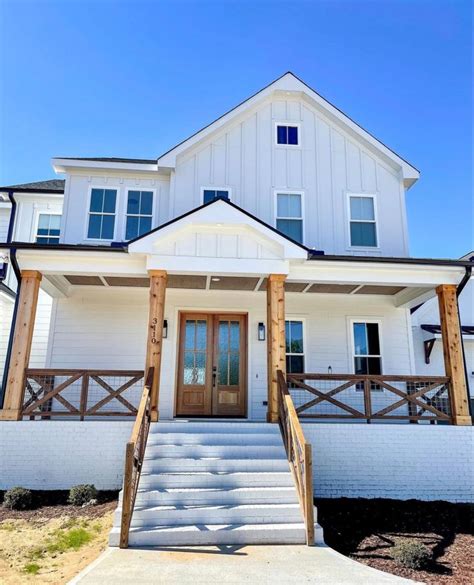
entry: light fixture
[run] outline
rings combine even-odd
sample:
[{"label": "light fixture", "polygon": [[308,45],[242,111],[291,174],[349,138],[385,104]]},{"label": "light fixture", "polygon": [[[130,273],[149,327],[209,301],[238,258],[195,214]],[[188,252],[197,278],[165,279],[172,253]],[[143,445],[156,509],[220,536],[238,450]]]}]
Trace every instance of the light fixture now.
[{"label": "light fixture", "polygon": [[214,282],[219,282],[221,279],[218,277],[213,277],[210,279]]},{"label": "light fixture", "polygon": [[265,325],[263,322],[259,322],[258,325],[258,340],[261,341],[265,341],[265,336],[266,338],[265,331]]},{"label": "light fixture", "polygon": [[168,330],[168,323],[167,319],[164,319],[163,323],[163,327],[162,336],[163,338],[167,338]]},{"label": "light fixture", "polygon": [[328,374],[330,374],[331,376],[332,372],[332,366],[328,366]]}]

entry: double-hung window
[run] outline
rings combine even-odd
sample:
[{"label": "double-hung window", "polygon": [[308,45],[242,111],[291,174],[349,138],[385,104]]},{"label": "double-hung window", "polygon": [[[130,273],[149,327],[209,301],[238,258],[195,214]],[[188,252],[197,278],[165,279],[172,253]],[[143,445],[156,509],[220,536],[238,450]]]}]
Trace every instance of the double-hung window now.
[{"label": "double-hung window", "polygon": [[375,322],[361,322],[357,321],[352,323],[353,332],[354,354],[354,372],[358,375],[378,375],[382,373],[382,363],[380,343],[380,337],[379,324]]},{"label": "double-hung window", "polygon": [[153,191],[129,190],[127,197],[127,207],[126,220],[125,239],[130,240],[142,235],[150,231],[152,226],[153,206]]},{"label": "double-hung window", "polygon": [[278,145],[288,145],[297,146],[299,143],[299,129],[297,125],[289,125],[277,124],[276,129],[276,141]]},{"label": "double-hung window", "polygon": [[303,322],[296,320],[287,320],[285,323],[286,347],[286,365],[287,373],[304,373],[304,350],[303,327]]},{"label": "double-hung window", "polygon": [[205,188],[207,189],[203,189],[203,202],[204,204],[214,200],[215,199],[223,199],[230,200],[230,195],[229,190],[219,189],[209,189]]},{"label": "double-hung window", "polygon": [[89,220],[87,237],[90,239],[114,240],[117,190],[113,189],[97,188],[92,188],[91,192],[89,212]]},{"label": "double-hung window", "polygon": [[364,247],[377,247],[377,235],[374,196],[369,196],[349,195],[350,226],[350,245]]},{"label": "double-hung window", "polygon": [[277,193],[276,212],[276,228],[285,235],[298,242],[303,244],[303,228],[302,205],[302,195],[298,193]]},{"label": "double-hung window", "polygon": [[35,238],[36,243],[43,244],[55,244],[59,243],[60,231],[61,215],[59,214],[40,213],[38,216],[38,221],[37,230]]}]

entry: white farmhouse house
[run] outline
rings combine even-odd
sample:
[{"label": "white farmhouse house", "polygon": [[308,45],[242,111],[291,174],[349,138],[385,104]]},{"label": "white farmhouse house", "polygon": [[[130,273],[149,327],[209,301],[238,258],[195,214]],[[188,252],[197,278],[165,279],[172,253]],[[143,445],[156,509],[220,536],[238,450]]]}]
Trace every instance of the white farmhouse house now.
[{"label": "white farmhouse house", "polygon": [[[24,477],[23,484],[65,487],[75,478],[111,488],[122,482],[123,455],[132,420],[136,421],[126,452],[123,496],[110,542],[122,545],[313,541],[320,536],[313,509],[313,472],[315,494],[463,499],[471,499],[470,464],[459,447],[472,435],[456,297],[473,264],[468,260],[415,259],[409,256],[405,196],[419,177],[419,171],[292,74],[287,73],[158,158],[145,159],[56,157],[52,162],[55,172],[65,175],[64,202],[58,242],[36,240],[21,230],[0,247],[20,280],[14,333],[6,369],[1,427],[10,445],[5,461],[38,432],[44,447],[54,441],[56,456],[47,463],[48,476]],[[410,309],[437,295],[443,334],[445,370],[427,375],[417,370]],[[30,359],[37,298],[41,290],[53,298],[45,361],[40,367]],[[408,469],[441,436],[460,457],[446,457],[447,472],[439,483],[433,481],[439,467],[427,463],[422,470],[394,473],[394,469]],[[5,483],[21,480],[5,469]],[[100,445],[100,456],[94,454],[93,443]],[[311,473],[311,445],[316,455]]]}]

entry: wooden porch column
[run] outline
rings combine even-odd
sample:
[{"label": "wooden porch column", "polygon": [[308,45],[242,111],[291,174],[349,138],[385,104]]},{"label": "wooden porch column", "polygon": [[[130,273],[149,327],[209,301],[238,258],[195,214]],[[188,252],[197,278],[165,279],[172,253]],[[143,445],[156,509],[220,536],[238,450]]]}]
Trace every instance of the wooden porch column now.
[{"label": "wooden porch column", "polygon": [[10,364],[8,369],[6,391],[3,408],[0,412],[0,420],[20,420],[24,395],[24,382],[25,370],[28,366],[29,362],[39,291],[42,273],[32,270],[23,270],[21,274],[21,282],[16,319],[14,325],[14,333]]},{"label": "wooden porch column", "polygon": [[278,393],[277,370],[281,370],[284,374],[286,371],[286,352],[285,329],[285,294],[284,285],[286,276],[279,274],[270,274],[267,280],[267,347],[268,355],[267,364],[268,386],[268,400],[267,421],[274,423],[278,422]]},{"label": "wooden porch column", "polygon": [[450,389],[452,417],[455,425],[472,425],[468,402],[469,400],[463,359],[462,338],[455,285],[439,285],[436,290],[438,297],[443,348],[446,376],[450,377]]},{"label": "wooden porch column", "polygon": [[145,373],[149,367],[154,367],[154,375],[151,390],[151,418],[152,422],[157,422],[159,418],[159,412],[158,408],[159,398],[159,389],[161,369],[163,328],[165,297],[167,280],[167,272],[162,270],[149,270],[150,281],[148,331]]}]

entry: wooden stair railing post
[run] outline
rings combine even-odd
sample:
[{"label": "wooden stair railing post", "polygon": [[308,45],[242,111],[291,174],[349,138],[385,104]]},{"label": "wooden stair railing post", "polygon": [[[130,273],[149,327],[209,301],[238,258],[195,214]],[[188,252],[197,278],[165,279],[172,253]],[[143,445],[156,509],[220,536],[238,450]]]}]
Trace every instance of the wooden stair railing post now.
[{"label": "wooden stair railing post", "polygon": [[436,290],[438,297],[442,335],[443,350],[446,374],[450,380],[451,414],[454,425],[472,425],[469,407],[469,399],[463,359],[462,336],[455,285],[439,285]]},{"label": "wooden stair railing post", "polygon": [[21,281],[16,318],[14,325],[13,341],[10,364],[8,369],[6,391],[3,408],[0,412],[0,420],[22,420],[22,410],[25,388],[25,371],[28,366],[31,350],[32,341],[40,284],[43,275],[38,271],[32,270],[22,270],[21,275]]},{"label": "wooden stair railing post", "polygon": [[267,421],[273,423],[278,422],[278,388],[277,373],[279,370],[284,374],[286,371],[286,352],[285,329],[285,293],[284,284],[287,276],[280,274],[269,274],[267,281],[267,354],[268,398]]},{"label": "wooden stair railing post", "polygon": [[145,372],[154,367],[153,381],[151,389],[151,417],[152,422],[157,422],[159,418],[159,390],[161,370],[163,335],[163,329],[165,298],[167,281],[167,272],[163,270],[149,270],[150,283],[149,298],[149,307],[148,330]]},{"label": "wooden stair railing post", "polygon": [[304,446],[304,458],[305,480],[305,507],[306,527],[307,545],[314,545],[314,511],[313,492],[312,463],[312,445],[306,442]]},{"label": "wooden stair railing post", "polygon": [[128,548],[129,533],[129,529],[132,513],[131,507],[132,495],[132,487],[134,456],[135,444],[132,442],[128,442],[126,446],[124,475],[122,499],[122,514],[121,521],[120,544],[120,548]]}]

